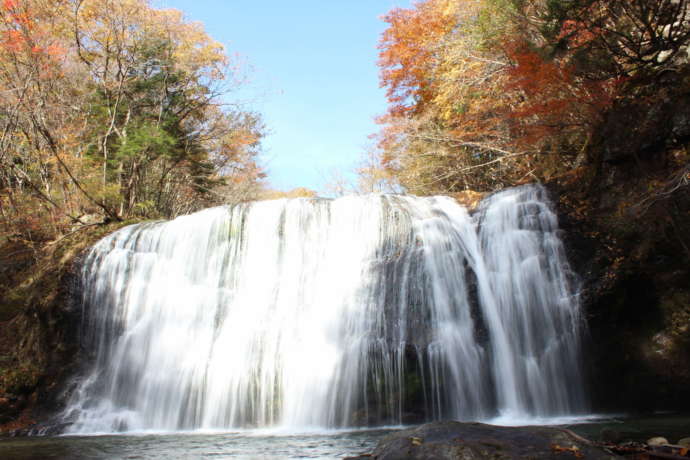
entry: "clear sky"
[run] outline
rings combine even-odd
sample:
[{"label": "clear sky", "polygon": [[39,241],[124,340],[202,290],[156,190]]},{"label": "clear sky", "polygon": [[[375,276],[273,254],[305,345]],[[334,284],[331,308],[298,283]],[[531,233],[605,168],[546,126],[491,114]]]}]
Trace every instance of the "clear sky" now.
[{"label": "clear sky", "polygon": [[387,25],[379,18],[394,6],[409,7],[411,0],[155,0],[155,5],[183,10],[188,19],[204,22],[208,34],[225,45],[229,54],[239,53],[250,64],[249,83],[237,96],[250,102],[248,106],[263,114],[269,133],[264,142],[265,152],[263,160],[272,186],[277,189],[286,190],[301,186],[321,191],[337,169],[344,174],[352,174],[370,140],[366,137],[376,131],[374,117],[383,113],[386,107],[384,91],[378,88],[377,47],[379,35]]}]

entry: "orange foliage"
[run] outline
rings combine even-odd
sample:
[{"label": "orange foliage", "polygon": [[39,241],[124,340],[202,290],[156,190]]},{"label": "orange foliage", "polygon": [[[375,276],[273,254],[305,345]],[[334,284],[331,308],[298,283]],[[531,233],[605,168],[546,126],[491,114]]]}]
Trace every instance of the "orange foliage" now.
[{"label": "orange foliage", "polygon": [[27,2],[21,3],[17,0],[3,0],[2,9],[7,13],[0,15],[4,30],[3,39],[0,43],[0,48],[18,57],[24,52],[27,58],[23,62],[33,62],[40,64],[40,68],[44,73],[43,78],[50,78],[55,76],[51,68],[50,61],[64,54],[64,48],[54,43],[53,31],[46,28],[46,24],[41,27],[41,21],[35,19],[38,13],[32,10],[31,5]]},{"label": "orange foliage", "polygon": [[436,48],[445,36],[452,30],[454,25],[453,16],[444,12],[442,7],[446,4],[443,0],[425,0],[416,4],[410,9],[396,8],[382,18],[390,25],[383,34],[378,47],[380,51],[379,67],[381,67],[380,86],[387,88],[387,96],[390,104],[389,111],[393,114],[401,114],[421,110],[421,106],[432,97],[434,81],[429,78],[433,65]]},{"label": "orange foliage", "polygon": [[2,5],[3,9],[10,11],[16,9],[18,5],[18,0],[3,0]]},{"label": "orange foliage", "polygon": [[389,25],[379,42],[381,86],[387,88],[388,113],[377,121],[383,125],[375,137],[377,168],[395,178],[405,189],[426,193],[452,192],[462,186],[489,189],[535,178],[544,179],[584,164],[588,159],[588,145],[616,100],[630,96],[634,87],[649,85],[669,70],[677,71],[687,60],[685,55],[690,39],[687,1],[650,2],[646,0],[587,0],[571,2],[484,0],[421,0],[408,9],[395,9],[383,18]]},{"label": "orange foliage", "polygon": [[34,22],[27,5],[16,0],[3,0],[2,4],[2,8],[11,22],[18,26],[29,28],[33,28]]},{"label": "orange foliage", "polygon": [[7,30],[4,35],[4,39],[2,44],[4,48],[12,52],[19,52],[23,47],[25,43],[25,37],[20,31],[16,30]]}]

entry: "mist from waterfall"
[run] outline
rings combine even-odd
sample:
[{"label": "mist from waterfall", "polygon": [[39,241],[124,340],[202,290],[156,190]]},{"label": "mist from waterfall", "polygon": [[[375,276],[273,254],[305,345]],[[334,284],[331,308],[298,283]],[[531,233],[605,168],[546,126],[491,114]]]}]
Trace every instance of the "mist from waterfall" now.
[{"label": "mist from waterfall", "polygon": [[499,415],[523,418],[573,414],[586,408],[579,374],[581,321],[573,280],[558,233],[557,219],[541,186],[524,186],[488,196],[473,215],[451,198],[389,195],[354,196],[335,199],[297,199],[269,201],[209,209],[168,222],[140,224],[124,228],[100,241],[89,253],[83,265],[83,347],[94,358],[91,366],[77,383],[64,415],[74,433],[283,427],[297,429],[397,424],[434,419],[485,420]]}]

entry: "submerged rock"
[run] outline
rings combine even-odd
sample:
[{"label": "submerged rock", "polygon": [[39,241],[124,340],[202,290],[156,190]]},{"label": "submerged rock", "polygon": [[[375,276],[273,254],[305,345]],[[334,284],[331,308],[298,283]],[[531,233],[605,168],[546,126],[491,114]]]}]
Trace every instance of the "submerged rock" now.
[{"label": "submerged rock", "polygon": [[569,458],[608,459],[621,458],[593,445],[588,441],[567,430],[557,428],[537,426],[515,427],[502,427],[478,423],[449,422],[428,423],[417,428],[394,433],[381,440],[373,453],[349,459],[401,460],[406,459],[434,460],[457,459],[469,460],[490,459],[565,459]]},{"label": "submerged rock", "polygon": [[600,431],[599,439],[604,442],[615,443],[620,443],[623,439],[622,433],[617,430],[607,427]]}]

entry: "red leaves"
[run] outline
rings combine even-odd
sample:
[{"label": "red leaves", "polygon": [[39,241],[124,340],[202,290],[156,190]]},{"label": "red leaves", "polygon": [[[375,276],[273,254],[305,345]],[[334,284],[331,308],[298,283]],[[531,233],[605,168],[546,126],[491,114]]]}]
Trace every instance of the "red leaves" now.
[{"label": "red leaves", "polygon": [[512,77],[507,89],[518,88],[528,96],[533,96],[542,93],[546,90],[556,90],[571,79],[570,73],[567,69],[559,67],[556,63],[544,60],[539,54],[529,48],[527,44],[517,42],[509,46],[507,52],[508,56],[514,64],[508,73]]},{"label": "red leaves", "polygon": [[17,9],[19,4],[19,0],[3,0],[2,2],[2,6],[4,10],[9,11],[13,11]]},{"label": "red leaves", "polygon": [[65,49],[55,43],[55,37],[51,35],[51,32],[34,19],[35,14],[28,2],[17,0],[2,0],[0,14],[0,22],[3,30],[0,34],[0,51],[7,51],[24,62],[37,64],[44,75],[43,78],[51,78],[54,74],[53,70],[55,59],[65,53]]},{"label": "red leaves", "polygon": [[21,31],[15,30],[6,30],[3,38],[2,45],[5,49],[14,52],[19,52],[23,47],[26,41],[24,35]]},{"label": "red leaves", "polygon": [[570,48],[577,48],[585,46],[591,43],[601,34],[601,29],[594,27],[589,27],[581,21],[571,20],[572,19],[564,21],[562,25],[561,30],[557,37],[559,40],[566,39]]},{"label": "red leaves", "polygon": [[46,54],[52,57],[56,57],[61,56],[65,54],[65,49],[59,45],[55,44],[51,44],[44,48],[43,51]]},{"label": "red leaves", "polygon": [[551,137],[561,136],[568,131],[586,131],[600,120],[604,111],[610,107],[615,97],[619,79],[591,80],[577,74],[567,55],[558,59],[546,59],[524,42],[517,41],[508,47],[507,53],[514,65],[509,71],[509,81],[506,89],[516,91],[521,102],[510,114],[519,133],[515,133],[521,143],[539,144]]},{"label": "red leaves", "polygon": [[28,42],[27,35],[31,31],[33,24],[29,17],[28,12],[22,9],[22,4],[17,0],[2,0],[2,8],[4,13],[1,17],[5,24],[5,28],[2,46],[6,49],[12,52],[19,52],[25,47]]},{"label": "red leaves", "polygon": [[33,19],[27,5],[22,3],[18,0],[2,0],[2,10],[7,13],[5,21],[10,22],[14,27],[21,28],[25,28],[29,29],[33,27],[34,23]]}]

